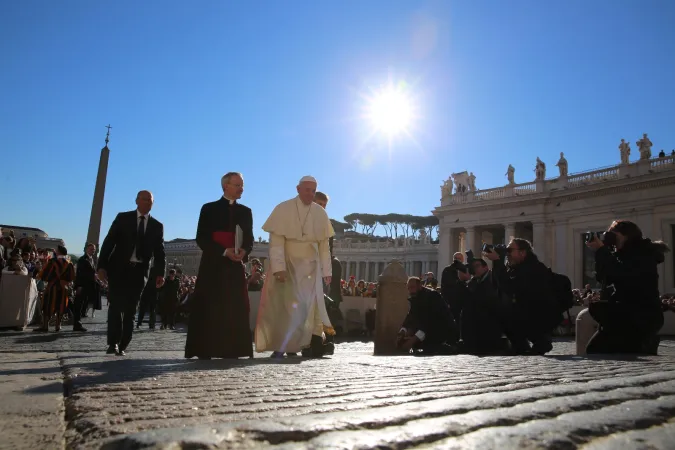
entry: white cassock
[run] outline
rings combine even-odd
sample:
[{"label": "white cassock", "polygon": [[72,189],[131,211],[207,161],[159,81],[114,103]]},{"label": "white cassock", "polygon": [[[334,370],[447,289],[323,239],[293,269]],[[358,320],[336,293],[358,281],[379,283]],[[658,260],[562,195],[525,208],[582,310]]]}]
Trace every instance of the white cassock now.
[{"label": "white cassock", "polygon": [[[270,233],[269,255],[270,261],[270,270],[263,287],[255,332],[256,352],[273,351],[296,353],[309,346],[312,334],[322,335],[322,325],[331,326],[325,306],[323,292],[323,277],[331,276],[331,259],[328,239],[335,234],[326,212],[321,206],[314,203],[306,205],[297,197],[277,205],[263,226],[263,230]],[[287,276],[285,282],[278,281],[272,274],[285,270]]]}]

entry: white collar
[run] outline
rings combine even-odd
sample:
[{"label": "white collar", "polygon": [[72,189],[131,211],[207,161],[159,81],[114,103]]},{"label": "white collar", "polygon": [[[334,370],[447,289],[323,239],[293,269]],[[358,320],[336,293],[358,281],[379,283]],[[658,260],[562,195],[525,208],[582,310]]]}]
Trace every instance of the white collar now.
[{"label": "white collar", "polygon": [[149,213],[148,213],[144,215],[140,213],[141,212],[137,210],[136,213],[137,211],[137,221],[140,217],[144,217],[147,222],[148,216],[149,218]]},{"label": "white collar", "polygon": [[235,200],[233,200],[229,198],[224,195],[223,194],[223,198],[228,201],[230,205],[234,204]]},{"label": "white collar", "polygon": [[298,195],[296,198],[296,200],[299,205],[299,206],[307,208],[311,208],[314,203],[315,202],[313,202],[308,205],[304,204]]}]

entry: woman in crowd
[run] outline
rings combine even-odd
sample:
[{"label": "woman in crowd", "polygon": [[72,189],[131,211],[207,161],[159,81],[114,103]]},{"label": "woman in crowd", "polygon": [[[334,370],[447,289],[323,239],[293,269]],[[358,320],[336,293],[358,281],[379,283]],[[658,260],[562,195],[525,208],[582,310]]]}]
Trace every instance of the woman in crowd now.
[{"label": "woman in crowd", "polygon": [[62,317],[68,305],[68,285],[75,280],[75,270],[72,264],[67,257],[67,249],[60,245],[57,250],[57,257],[50,259],[45,267],[41,276],[42,280],[46,283],[45,294],[43,305],[43,326],[35,331],[47,332],[50,318],[56,313],[57,315],[55,331],[60,331]]},{"label": "woman in crowd", "polygon": [[363,296],[363,295],[366,291],[366,287],[365,280],[362,279],[357,282],[354,295],[357,296]]},{"label": "woman in crowd", "polygon": [[595,266],[597,279],[602,285],[600,300],[589,304],[589,313],[599,323],[600,328],[587,344],[587,353],[637,353],[656,354],[659,343],[658,332],[663,324],[663,315],[658,286],[658,276],[657,265],[664,262],[664,254],[670,250],[665,243],[644,238],[641,230],[635,223],[623,220],[613,222],[602,240],[595,234],[587,243],[588,247],[595,250]]}]

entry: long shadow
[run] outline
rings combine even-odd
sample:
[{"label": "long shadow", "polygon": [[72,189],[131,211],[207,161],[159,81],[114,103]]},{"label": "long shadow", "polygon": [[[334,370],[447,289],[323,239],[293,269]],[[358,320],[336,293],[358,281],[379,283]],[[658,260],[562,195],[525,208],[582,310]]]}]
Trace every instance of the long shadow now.
[{"label": "long shadow", "polygon": [[40,374],[49,374],[62,372],[60,367],[46,367],[44,368],[30,368],[18,369],[0,370],[0,376],[11,375],[17,375]]},{"label": "long shadow", "polygon": [[655,362],[651,359],[648,359],[651,355],[641,355],[619,354],[596,354],[592,355],[543,355],[547,358],[563,361],[578,361],[587,360],[608,361],[631,362],[648,362],[646,363]]},{"label": "long shadow", "polygon": [[24,390],[24,393],[31,394],[62,394],[64,391],[64,386],[62,382],[55,382],[44,385],[34,387]]},{"label": "long shadow", "polygon": [[61,339],[66,339],[78,337],[95,336],[106,335],[106,330],[98,330],[88,331],[85,333],[79,332],[75,332],[71,330],[63,330],[59,332],[53,332],[53,331],[42,333],[33,332],[29,334],[27,333],[15,340],[16,343],[21,344],[47,343],[54,342]]},{"label": "long shadow", "polygon": [[[72,392],[81,387],[115,383],[134,382],[163,375],[167,373],[205,371],[221,370],[225,371],[236,368],[255,366],[301,364],[305,359],[297,358],[273,359],[268,357],[249,359],[215,359],[211,360],[185,359],[136,359],[111,355],[102,360],[80,364],[75,362],[64,364],[62,368],[1,370],[0,376],[14,374],[45,374],[63,371],[67,374],[77,373],[77,376],[67,378],[65,382],[68,386],[67,392]],[[46,393],[55,392],[55,388],[26,388],[25,393]],[[84,372],[94,372],[90,374],[81,374],[80,370]]]}]

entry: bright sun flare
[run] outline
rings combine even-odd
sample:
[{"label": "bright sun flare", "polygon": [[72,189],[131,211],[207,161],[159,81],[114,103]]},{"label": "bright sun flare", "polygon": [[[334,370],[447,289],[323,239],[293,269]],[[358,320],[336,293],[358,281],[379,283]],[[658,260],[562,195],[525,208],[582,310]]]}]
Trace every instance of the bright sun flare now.
[{"label": "bright sun flare", "polygon": [[383,133],[390,137],[409,131],[413,120],[413,105],[410,97],[406,94],[402,88],[389,85],[374,95],[369,101],[367,115],[378,132]]}]

